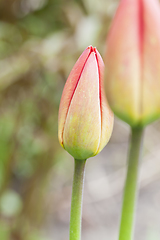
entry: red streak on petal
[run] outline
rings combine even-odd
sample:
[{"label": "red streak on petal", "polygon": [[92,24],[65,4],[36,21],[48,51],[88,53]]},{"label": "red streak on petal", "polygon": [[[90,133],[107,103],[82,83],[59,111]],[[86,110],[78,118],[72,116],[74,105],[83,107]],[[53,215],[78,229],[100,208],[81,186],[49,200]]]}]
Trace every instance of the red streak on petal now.
[{"label": "red streak on petal", "polygon": [[142,0],[139,0],[139,34],[140,48],[140,53],[142,57],[143,52],[143,48],[144,34],[144,11],[143,4]]},{"label": "red streak on petal", "polygon": [[85,61],[79,76],[76,84],[72,94],[71,97],[68,107],[67,114],[70,106],[70,104],[71,102],[76,89],[78,84],[83,71],[86,63],[89,57],[92,52],[95,52],[94,48],[91,46],[90,46],[86,48],[90,50],[90,51],[86,59],[86,61]]},{"label": "red streak on petal", "polygon": [[[104,64],[103,60],[101,56],[97,50],[96,51],[96,56],[98,69],[99,77],[99,96],[100,106],[101,122],[101,139],[103,141],[102,139],[104,138],[104,132],[102,133],[104,126],[104,116],[105,108],[107,107],[106,104],[105,99],[106,101],[105,96],[103,86]],[[98,149],[99,152],[99,148],[101,144],[101,141],[100,141]],[[107,119],[106,120],[107,122]]]},{"label": "red streak on petal", "polygon": [[140,69],[141,69],[140,76],[141,81],[140,82],[140,93],[141,97],[139,97],[140,101],[139,108],[139,113],[141,114],[143,112],[142,105],[143,105],[142,103],[143,95],[142,97],[143,91],[143,70],[142,72],[143,66],[143,56],[144,38],[144,11],[143,0],[139,0],[139,7],[138,11],[139,9],[138,15],[139,13],[139,46],[140,62],[140,66],[141,64]]},{"label": "red streak on petal", "polygon": [[97,62],[98,69],[99,79],[99,94],[100,106],[101,120],[101,131],[102,129],[102,98],[101,93],[102,95],[101,91],[102,85],[102,76],[101,75],[102,73],[100,69],[101,69],[100,64],[100,59],[101,61],[100,57],[101,58],[97,52],[96,48],[94,48],[95,52],[95,54]]}]

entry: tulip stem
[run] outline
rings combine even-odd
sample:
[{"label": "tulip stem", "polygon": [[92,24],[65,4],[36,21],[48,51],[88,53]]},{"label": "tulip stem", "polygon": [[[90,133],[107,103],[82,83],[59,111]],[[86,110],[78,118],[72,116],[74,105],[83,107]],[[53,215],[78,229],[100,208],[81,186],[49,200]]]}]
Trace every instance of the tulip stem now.
[{"label": "tulip stem", "polygon": [[79,160],[75,159],[74,176],[73,180],[72,195],[71,207],[70,222],[70,240],[80,240],[81,238],[81,224],[82,206],[83,190],[84,180],[85,170],[85,166],[86,160]]},{"label": "tulip stem", "polygon": [[121,219],[119,236],[119,240],[132,240],[133,238],[134,225],[135,211],[137,196],[138,177],[140,157],[141,147],[143,136],[143,128],[132,128],[132,130],[130,146],[128,158],[128,167],[126,180],[123,198],[123,203],[122,208]]}]

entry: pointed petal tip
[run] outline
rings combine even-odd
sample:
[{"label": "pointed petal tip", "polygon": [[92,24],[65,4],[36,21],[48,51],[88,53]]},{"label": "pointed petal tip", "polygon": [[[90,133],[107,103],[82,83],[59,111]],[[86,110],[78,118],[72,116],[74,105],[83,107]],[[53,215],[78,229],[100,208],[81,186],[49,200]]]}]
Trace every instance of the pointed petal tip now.
[{"label": "pointed petal tip", "polygon": [[86,48],[90,50],[90,52],[94,52],[97,53],[97,48],[92,46],[93,45],[91,45]]}]

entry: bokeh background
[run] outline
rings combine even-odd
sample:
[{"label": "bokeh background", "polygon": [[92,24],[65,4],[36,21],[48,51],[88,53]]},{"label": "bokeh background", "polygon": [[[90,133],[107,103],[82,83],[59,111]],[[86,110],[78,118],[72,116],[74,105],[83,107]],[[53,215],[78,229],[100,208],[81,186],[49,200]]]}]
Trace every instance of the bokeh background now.
[{"label": "bokeh background", "polygon": [[[58,108],[63,87],[69,73],[78,57],[88,45],[96,46],[100,53],[104,55],[106,36],[112,19],[118,4],[118,0],[0,0],[0,240],[65,240],[69,238],[69,218],[73,169],[73,158],[60,147],[57,137],[57,125]],[[87,162],[83,206],[83,223],[82,240],[107,240],[116,240],[118,236],[121,202],[126,170],[126,165],[129,134],[129,127],[116,118],[113,134],[109,143],[101,153]],[[140,178],[140,190],[138,199],[135,240],[160,240],[160,122],[158,121],[146,128],[144,139],[143,159],[141,163]]]}]

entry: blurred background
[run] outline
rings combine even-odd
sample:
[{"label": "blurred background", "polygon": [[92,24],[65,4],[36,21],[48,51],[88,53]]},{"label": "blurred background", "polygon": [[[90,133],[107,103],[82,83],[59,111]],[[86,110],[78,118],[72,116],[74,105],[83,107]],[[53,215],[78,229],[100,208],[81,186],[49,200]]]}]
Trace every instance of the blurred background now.
[{"label": "blurred background", "polygon": [[[81,53],[89,45],[96,46],[103,57],[105,46],[105,39],[112,19],[118,4],[118,0],[4,0],[0,0],[0,240],[65,240],[69,238],[69,221],[73,165],[73,158],[60,147],[57,137],[57,123],[58,109],[63,87],[70,71]],[[97,156],[87,161],[83,208],[83,223],[82,240],[107,240],[116,240],[118,235],[121,203],[126,170],[126,164],[129,134],[129,127],[116,118],[112,137],[106,148]],[[148,126],[145,132],[144,141],[143,158],[140,173],[140,190],[138,199],[135,240],[160,240],[160,121]]]}]

